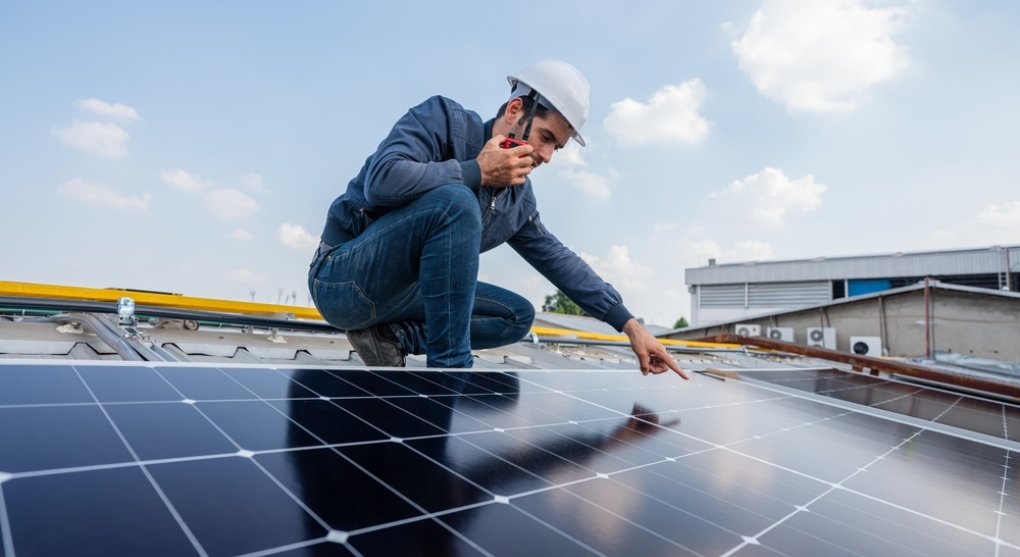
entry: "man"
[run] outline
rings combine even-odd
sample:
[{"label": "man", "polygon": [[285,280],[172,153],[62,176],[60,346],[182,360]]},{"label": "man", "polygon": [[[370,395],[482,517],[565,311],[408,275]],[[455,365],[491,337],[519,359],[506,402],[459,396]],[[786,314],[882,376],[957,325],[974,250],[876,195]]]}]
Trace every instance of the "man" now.
[{"label": "man", "polygon": [[[488,122],[449,99],[436,96],[413,108],[400,119],[329,210],[320,245],[309,269],[309,288],[318,309],[327,321],[343,330],[363,361],[370,366],[403,366],[405,353],[426,354],[429,367],[471,368],[472,350],[497,347],[519,341],[529,333],[535,310],[526,299],[500,287],[477,281],[479,254],[506,242],[585,311],[626,333],[644,374],[671,370],[688,378],[658,341],[626,309],[619,294],[545,228],[540,219],[529,173],[549,160],[571,137],[584,146],[580,131],[589,112],[589,84],[580,72],[565,62],[548,59],[510,76],[511,97]],[[528,142],[506,142],[508,137]]]}]

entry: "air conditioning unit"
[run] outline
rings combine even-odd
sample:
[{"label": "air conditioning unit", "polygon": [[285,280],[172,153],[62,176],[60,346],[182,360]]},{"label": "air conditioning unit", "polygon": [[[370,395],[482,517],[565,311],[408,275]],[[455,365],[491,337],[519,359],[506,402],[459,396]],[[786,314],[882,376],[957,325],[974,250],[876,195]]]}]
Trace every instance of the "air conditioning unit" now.
[{"label": "air conditioning unit", "polygon": [[791,327],[772,327],[767,329],[766,337],[770,339],[783,341],[786,342],[794,342],[794,329]]},{"label": "air conditioning unit", "polygon": [[734,331],[736,335],[741,336],[760,336],[760,326],[756,324],[736,324],[734,327]]},{"label": "air conditioning unit", "polygon": [[806,337],[807,345],[813,347],[819,347],[834,350],[836,349],[836,329],[829,327],[808,327],[806,330]]},{"label": "air conditioning unit", "polygon": [[863,336],[850,336],[850,350],[853,354],[872,356],[882,356],[881,337]]}]

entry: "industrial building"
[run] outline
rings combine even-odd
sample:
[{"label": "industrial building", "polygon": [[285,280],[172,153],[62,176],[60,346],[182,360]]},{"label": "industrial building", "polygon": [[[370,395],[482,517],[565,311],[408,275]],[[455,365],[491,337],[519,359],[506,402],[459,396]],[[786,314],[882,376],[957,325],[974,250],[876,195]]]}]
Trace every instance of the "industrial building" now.
[{"label": "industrial building", "polygon": [[686,280],[691,296],[691,325],[695,327],[738,322],[746,318],[823,305],[839,300],[917,284],[927,277],[948,285],[956,285],[1001,291],[1020,291],[1020,245],[967,249],[838,257],[821,257],[813,259],[716,264],[712,259],[707,266],[686,269]]},{"label": "industrial building", "polygon": [[1020,293],[949,284],[936,281],[921,282],[910,285],[791,310],[772,312],[721,323],[690,327],[668,334],[664,338],[695,339],[728,333],[752,337],[758,336],[846,352],[876,356],[901,356],[934,358],[936,354],[986,358],[1006,362],[1020,362]]}]

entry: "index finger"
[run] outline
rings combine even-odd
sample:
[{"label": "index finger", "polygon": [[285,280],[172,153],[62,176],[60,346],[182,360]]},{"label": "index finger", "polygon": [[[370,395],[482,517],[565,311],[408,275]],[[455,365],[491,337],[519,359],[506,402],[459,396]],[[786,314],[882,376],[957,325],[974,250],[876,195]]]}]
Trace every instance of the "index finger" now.
[{"label": "index finger", "polygon": [[520,157],[524,157],[528,155],[534,151],[534,147],[529,144],[523,144],[516,147],[511,148],[510,152]]},{"label": "index finger", "polygon": [[660,359],[671,369],[679,375],[685,380],[689,380],[690,378],[689,374],[681,368],[671,356],[663,349],[664,354],[660,355]]}]

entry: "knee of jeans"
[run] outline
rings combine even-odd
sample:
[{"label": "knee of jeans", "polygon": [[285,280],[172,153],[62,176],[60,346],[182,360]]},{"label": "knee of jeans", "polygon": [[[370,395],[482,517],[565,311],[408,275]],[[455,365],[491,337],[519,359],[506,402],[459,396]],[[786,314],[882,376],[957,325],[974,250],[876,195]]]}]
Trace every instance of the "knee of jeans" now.
[{"label": "knee of jeans", "polygon": [[535,310],[533,305],[524,298],[520,298],[514,309],[514,319],[509,328],[516,341],[520,340],[528,336],[535,318]]},{"label": "knee of jeans", "polygon": [[478,200],[473,191],[461,184],[447,184],[435,188],[429,195],[437,198],[440,202],[440,206],[444,208],[444,213],[453,219],[466,221],[467,224],[480,227],[481,221],[481,212]]},{"label": "knee of jeans", "polygon": [[530,302],[522,298],[522,303],[519,308],[517,308],[515,312],[517,316],[517,322],[521,324],[524,328],[530,329],[534,321],[536,314],[534,307]]}]

